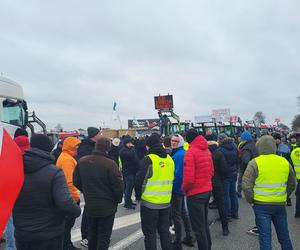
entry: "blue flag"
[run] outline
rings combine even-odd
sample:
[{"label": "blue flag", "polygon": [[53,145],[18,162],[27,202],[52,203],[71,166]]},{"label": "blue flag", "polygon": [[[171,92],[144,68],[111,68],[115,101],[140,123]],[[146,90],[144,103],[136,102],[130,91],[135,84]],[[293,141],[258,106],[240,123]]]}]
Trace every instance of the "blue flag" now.
[{"label": "blue flag", "polygon": [[116,107],[117,105],[116,101],[114,101],[113,106],[113,111],[116,111]]}]

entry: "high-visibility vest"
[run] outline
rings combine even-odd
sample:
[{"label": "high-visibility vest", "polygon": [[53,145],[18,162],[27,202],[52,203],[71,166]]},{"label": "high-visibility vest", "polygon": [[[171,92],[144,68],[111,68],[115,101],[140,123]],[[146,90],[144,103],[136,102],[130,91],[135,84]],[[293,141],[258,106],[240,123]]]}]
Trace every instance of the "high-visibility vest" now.
[{"label": "high-visibility vest", "polygon": [[291,154],[291,159],[293,163],[294,167],[294,168],[296,175],[297,180],[300,180],[300,147],[298,147],[294,149]]},{"label": "high-visibility vest", "polygon": [[270,203],[277,203],[286,202],[287,198],[287,183],[290,169],[289,162],[285,158],[278,156],[274,154],[270,154],[268,155],[262,155],[255,158],[258,168],[258,176],[256,179],[254,189],[254,200],[256,201]]},{"label": "high-visibility vest", "polygon": [[172,191],[174,176],[174,163],[171,157],[167,154],[167,158],[162,158],[157,155],[153,154],[148,155],[152,162],[152,177],[148,179],[143,193],[141,199],[147,202],[155,204],[165,204],[170,203],[171,199]]},{"label": "high-visibility vest", "polygon": [[292,144],[290,144],[290,147],[291,151],[292,151],[298,147],[298,144],[296,143]]},{"label": "high-visibility vest", "polygon": [[189,148],[189,143],[188,142],[184,142],[184,146],[183,146],[185,151],[187,151]]}]

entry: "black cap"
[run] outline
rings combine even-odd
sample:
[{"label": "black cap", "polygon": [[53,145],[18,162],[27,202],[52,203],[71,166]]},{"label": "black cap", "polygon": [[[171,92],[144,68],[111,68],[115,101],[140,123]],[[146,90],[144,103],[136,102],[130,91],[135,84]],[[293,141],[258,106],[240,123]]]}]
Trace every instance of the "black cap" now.
[{"label": "black cap", "polygon": [[49,152],[51,152],[54,146],[52,142],[46,135],[40,134],[36,134],[32,136],[30,142],[30,147],[37,148],[44,151]]},{"label": "black cap", "polygon": [[186,133],[186,141],[189,143],[191,143],[199,134],[197,130],[192,128],[193,129],[189,129]]},{"label": "black cap", "polygon": [[19,136],[24,136],[28,137],[28,133],[25,129],[19,128],[15,131],[14,135],[14,139],[15,138]]},{"label": "black cap", "polygon": [[87,128],[88,138],[92,138],[97,135],[100,131],[98,128],[94,127],[89,127]]},{"label": "black cap", "polygon": [[161,143],[161,140],[159,135],[155,133],[154,133],[149,137],[147,138],[146,142],[146,146],[147,146],[151,148],[153,146]]}]

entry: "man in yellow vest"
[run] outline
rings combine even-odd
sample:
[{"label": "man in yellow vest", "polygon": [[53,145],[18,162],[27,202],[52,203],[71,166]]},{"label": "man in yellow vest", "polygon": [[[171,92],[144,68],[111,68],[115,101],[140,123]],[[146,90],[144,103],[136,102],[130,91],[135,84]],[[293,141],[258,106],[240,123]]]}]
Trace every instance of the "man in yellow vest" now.
[{"label": "man in yellow vest", "polygon": [[170,206],[172,191],[174,176],[174,163],[171,157],[167,154],[162,146],[160,138],[158,134],[153,134],[147,139],[146,144],[148,151],[148,155],[141,161],[140,169],[137,174],[135,189],[137,199],[140,201],[141,207],[140,211],[141,215],[141,220],[142,230],[145,237],[145,250],[156,250],[157,232],[158,231],[160,238],[161,248],[164,250],[172,250],[171,236],[169,230],[169,226]]},{"label": "man in yellow vest", "polygon": [[291,155],[291,159],[294,166],[294,169],[296,174],[297,182],[298,182],[296,192],[296,205],[295,218],[300,218],[300,147],[296,147],[292,152]]},{"label": "man in yellow vest", "polygon": [[279,242],[281,245],[282,249],[289,250],[293,249],[289,235],[287,220],[286,210],[285,206],[287,198],[294,191],[296,184],[295,176],[292,167],[286,159],[280,156],[276,155],[276,144],[274,139],[270,136],[267,135],[260,138],[256,145],[257,151],[259,156],[253,159],[249,162],[243,177],[242,186],[246,200],[253,205],[257,227],[259,232],[260,248],[262,250],[272,249],[271,221],[274,224]]}]

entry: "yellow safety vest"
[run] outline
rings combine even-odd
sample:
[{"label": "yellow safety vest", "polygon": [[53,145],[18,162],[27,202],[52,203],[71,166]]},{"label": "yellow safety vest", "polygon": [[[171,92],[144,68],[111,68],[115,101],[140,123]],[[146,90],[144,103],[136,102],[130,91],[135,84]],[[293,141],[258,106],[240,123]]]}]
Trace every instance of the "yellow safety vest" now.
[{"label": "yellow safety vest", "polygon": [[254,200],[256,201],[270,203],[277,203],[286,202],[287,198],[287,184],[289,173],[289,162],[285,158],[278,156],[274,154],[270,154],[268,155],[262,155],[255,158],[258,168],[258,176],[256,179],[254,189]]},{"label": "yellow safety vest", "polygon": [[170,203],[171,199],[172,191],[174,176],[174,163],[171,157],[167,154],[167,158],[162,158],[154,154],[150,154],[148,155],[152,162],[152,177],[148,179],[143,193],[141,199],[144,201],[155,204],[165,204]]},{"label": "yellow safety vest", "polygon": [[294,167],[294,168],[296,175],[297,180],[300,180],[300,147],[298,147],[294,149],[291,154],[291,159],[293,163]]},{"label": "yellow safety vest", "polygon": [[186,152],[189,148],[189,143],[188,142],[184,142],[184,149]]}]

